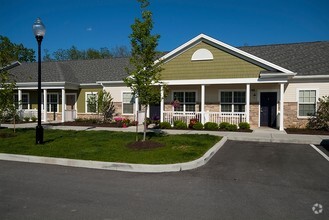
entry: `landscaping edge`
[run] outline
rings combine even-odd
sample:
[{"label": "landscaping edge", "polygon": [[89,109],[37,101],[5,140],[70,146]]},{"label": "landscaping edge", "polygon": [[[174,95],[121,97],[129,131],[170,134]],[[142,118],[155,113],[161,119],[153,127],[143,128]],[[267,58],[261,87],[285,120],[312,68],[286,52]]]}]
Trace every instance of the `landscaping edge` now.
[{"label": "landscaping edge", "polygon": [[157,165],[147,164],[136,164],[126,163],[106,162],[98,161],[82,160],[61,158],[45,157],[27,155],[23,155],[11,154],[0,153],[0,160],[12,161],[21,162],[36,163],[54,165],[59,165],[64,166],[86,168],[107,170],[120,171],[131,172],[152,173],[175,172],[194,169],[202,166],[206,164],[219,149],[224,145],[227,140],[225,136],[211,148],[201,157],[193,161],[181,163],[171,164],[161,164]]}]

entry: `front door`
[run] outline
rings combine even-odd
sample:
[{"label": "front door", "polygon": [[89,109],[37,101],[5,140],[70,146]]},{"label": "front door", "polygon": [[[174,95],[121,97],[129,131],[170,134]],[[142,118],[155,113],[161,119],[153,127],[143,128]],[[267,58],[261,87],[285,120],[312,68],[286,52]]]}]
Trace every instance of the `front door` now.
[{"label": "front door", "polygon": [[76,118],[76,112],[75,108],[76,102],[76,95],[74,94],[66,94],[66,100],[65,116],[65,120],[68,121],[74,121]]},{"label": "front door", "polygon": [[277,107],[277,93],[275,92],[262,92],[260,95],[260,126],[275,127],[276,127]]},{"label": "front door", "polygon": [[160,104],[154,104],[150,105],[150,119],[155,120],[160,119]]}]

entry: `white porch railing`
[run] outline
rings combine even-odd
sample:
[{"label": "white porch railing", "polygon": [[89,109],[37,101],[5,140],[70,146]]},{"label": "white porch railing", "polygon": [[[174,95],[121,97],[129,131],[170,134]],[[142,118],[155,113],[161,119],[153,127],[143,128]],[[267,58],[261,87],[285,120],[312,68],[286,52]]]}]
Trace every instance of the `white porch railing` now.
[{"label": "white porch railing", "polygon": [[76,110],[65,110],[65,121],[74,121],[77,117]]},{"label": "white porch railing", "polygon": [[182,112],[164,111],[163,114],[163,121],[168,122],[173,125],[174,121],[179,120],[183,121],[188,124],[190,123],[190,119],[198,119],[199,122],[202,122],[202,116],[204,119],[204,123],[209,122],[213,122],[218,124],[222,122],[227,122],[231,124],[235,124],[237,125],[241,122],[246,122],[246,114],[244,113],[237,113],[217,112],[206,112],[203,114],[200,112]]},{"label": "white porch railing", "polygon": [[175,121],[180,120],[186,122],[184,123],[188,124],[190,123],[190,119],[198,119],[198,121],[201,121],[201,112],[178,112],[168,111],[164,111],[163,114],[164,117],[163,118],[165,122],[169,122],[172,126],[174,122]]},{"label": "white porch railing", "polygon": [[[21,119],[24,119],[26,117],[32,118],[33,117],[37,118],[38,117],[38,113],[37,109],[24,109],[17,111],[18,114]],[[43,112],[42,110],[41,116],[41,120],[43,120],[44,116]]]}]

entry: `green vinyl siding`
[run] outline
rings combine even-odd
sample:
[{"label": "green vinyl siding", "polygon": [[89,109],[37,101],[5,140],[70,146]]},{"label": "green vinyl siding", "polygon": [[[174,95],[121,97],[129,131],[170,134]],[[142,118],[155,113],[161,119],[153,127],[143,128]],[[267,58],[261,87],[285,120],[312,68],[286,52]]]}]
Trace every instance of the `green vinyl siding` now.
[{"label": "green vinyl siding", "polygon": [[[258,78],[260,71],[264,70],[263,68],[228,53],[203,42],[202,42],[191,48],[164,64],[163,65],[164,70],[161,73],[161,80],[173,80],[196,79],[210,79],[233,78]],[[213,54],[214,60],[192,61],[191,62],[191,58],[194,52],[203,48],[208,50]]]},{"label": "green vinyl siding", "polygon": [[85,113],[85,93],[88,92],[92,92],[96,93],[101,91],[101,89],[93,89],[87,88],[89,89],[80,89],[77,97],[77,112],[80,113]]}]

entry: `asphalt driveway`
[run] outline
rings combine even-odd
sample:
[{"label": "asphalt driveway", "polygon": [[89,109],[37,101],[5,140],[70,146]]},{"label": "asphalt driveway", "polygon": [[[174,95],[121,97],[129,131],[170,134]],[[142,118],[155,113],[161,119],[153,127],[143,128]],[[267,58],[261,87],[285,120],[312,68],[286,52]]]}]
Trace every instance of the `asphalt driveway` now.
[{"label": "asphalt driveway", "polygon": [[248,142],[228,141],[217,153],[207,165],[197,169],[183,172],[155,174],[131,173],[56,166],[3,161],[0,161],[0,219],[150,219],[329,219],[329,162],[308,145]]}]

